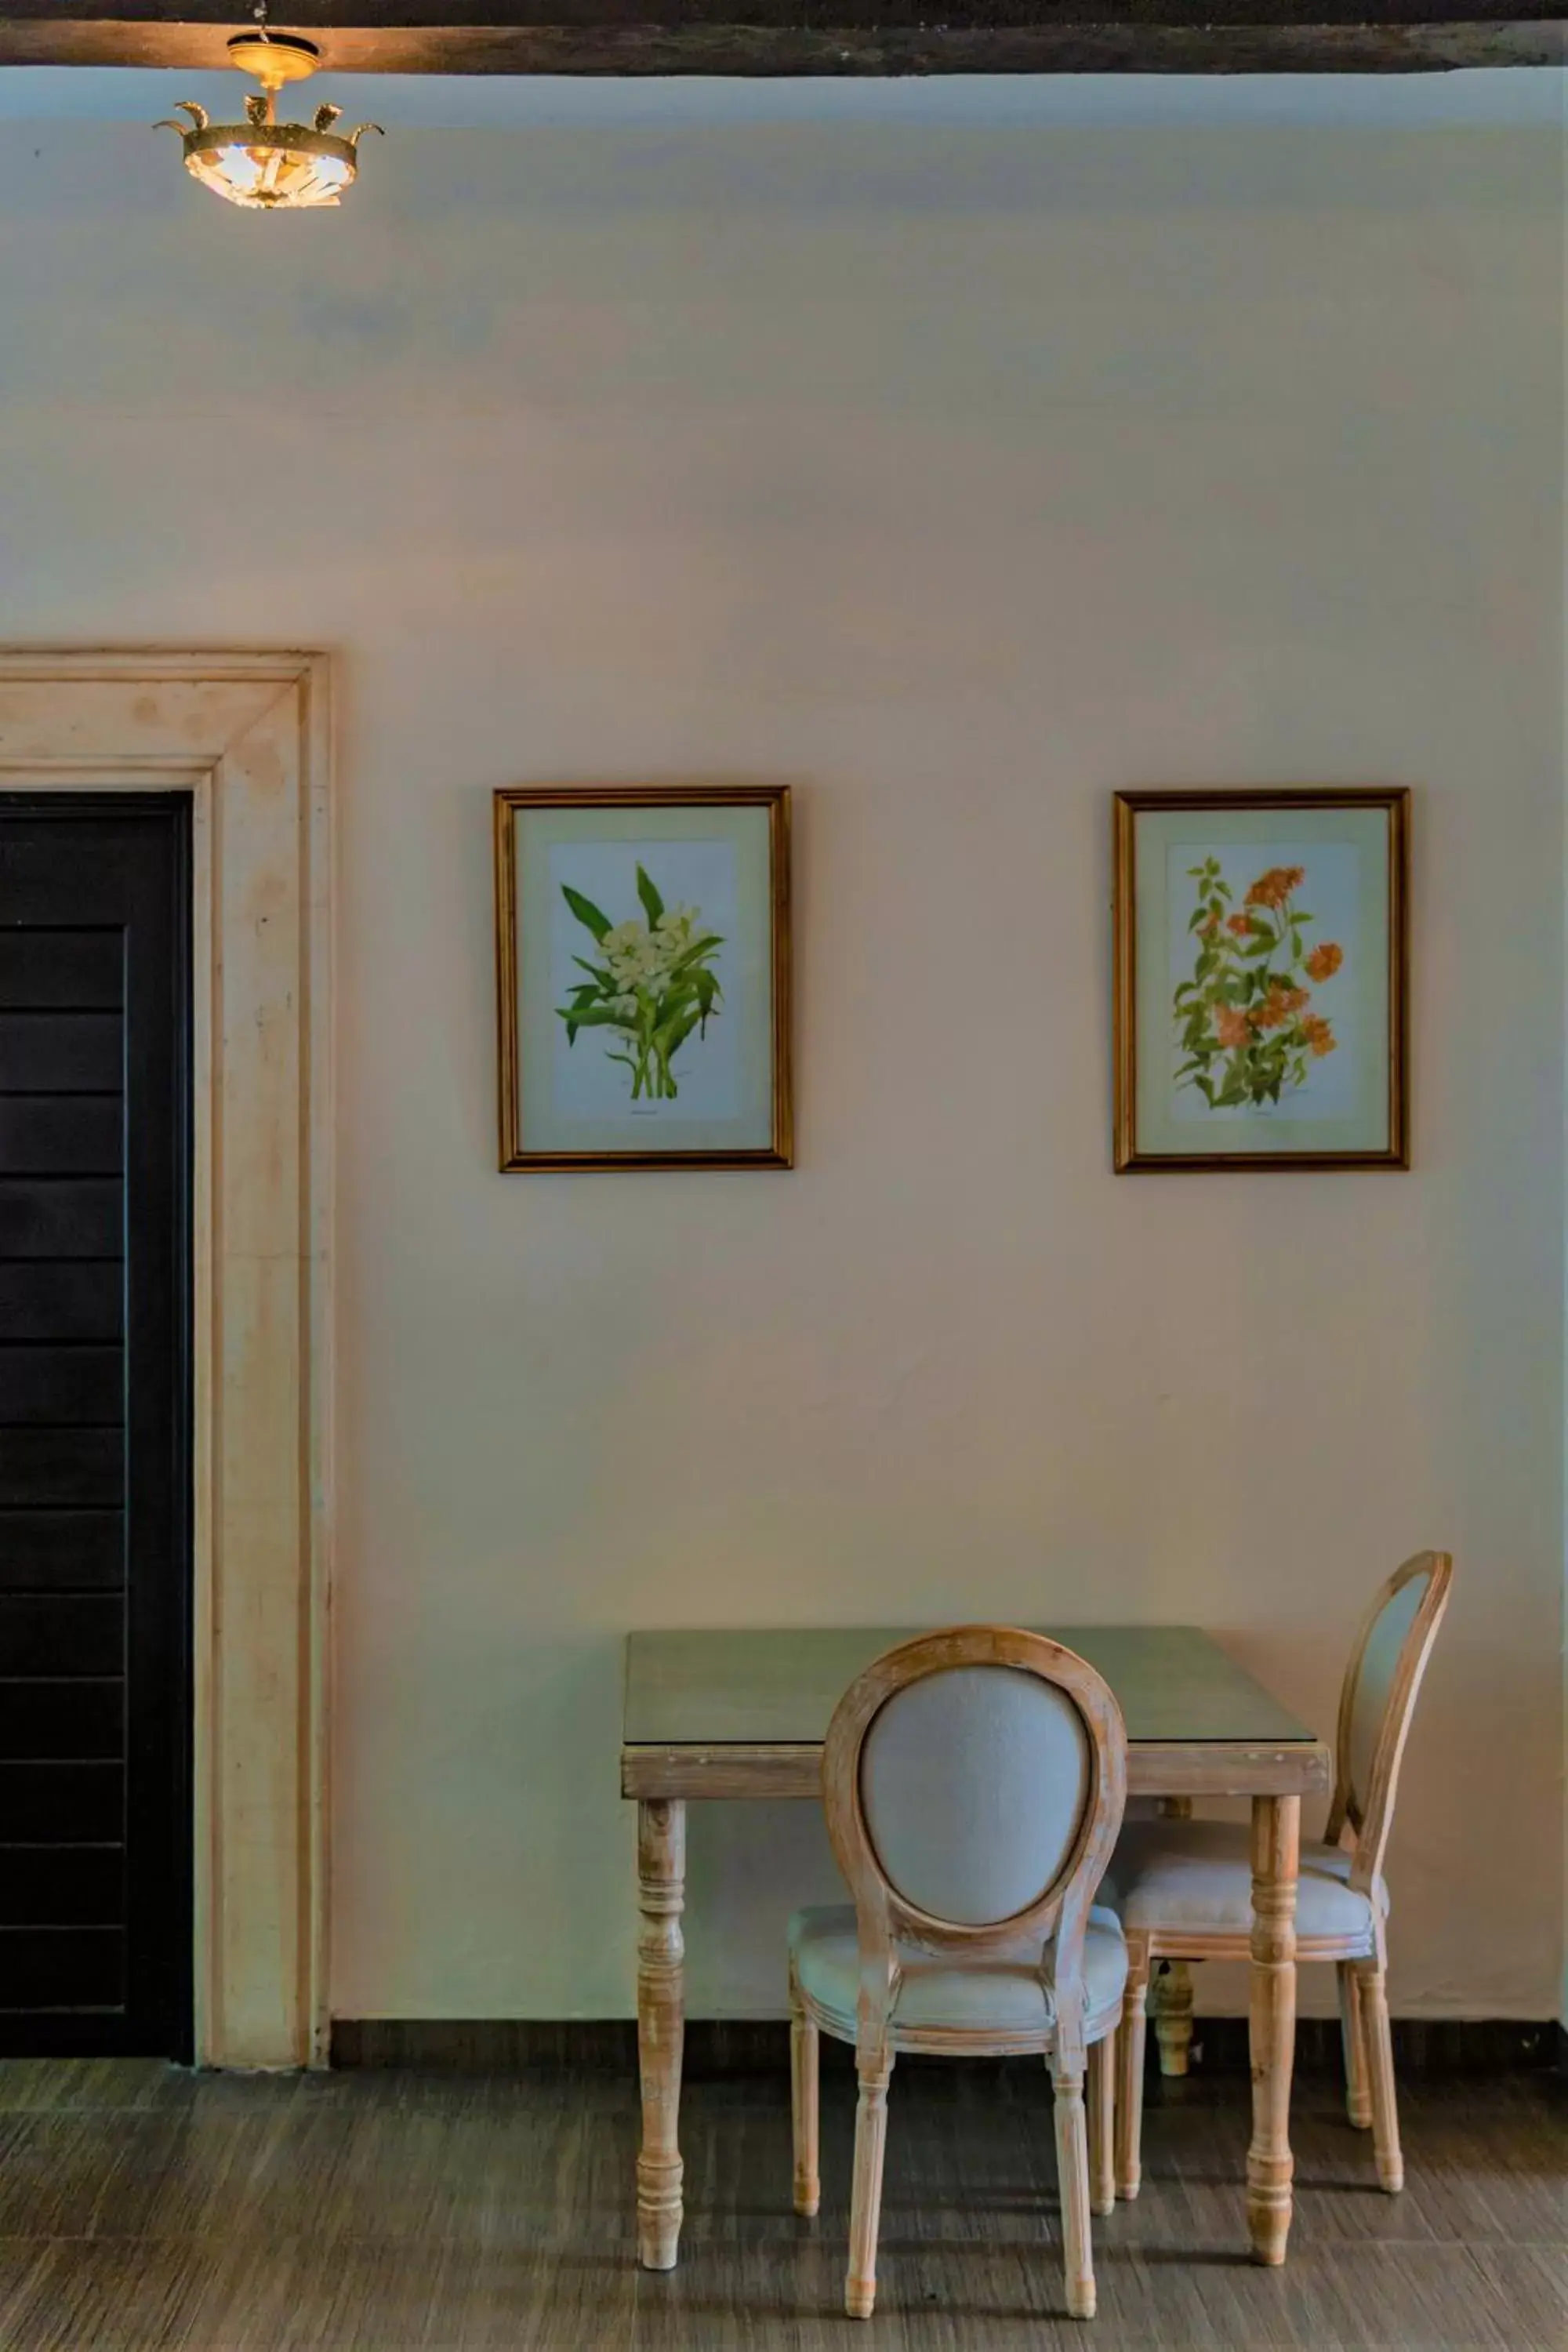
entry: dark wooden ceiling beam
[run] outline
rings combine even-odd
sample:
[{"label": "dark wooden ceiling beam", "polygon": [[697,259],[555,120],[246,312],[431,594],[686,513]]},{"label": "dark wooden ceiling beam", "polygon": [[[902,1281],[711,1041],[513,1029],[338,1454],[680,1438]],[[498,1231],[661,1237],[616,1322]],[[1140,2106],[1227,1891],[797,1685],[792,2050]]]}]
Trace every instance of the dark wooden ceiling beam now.
[{"label": "dark wooden ceiling beam", "polygon": [[[1158,0],[934,0],[928,10],[913,0],[399,0],[373,8],[341,0],[279,0],[275,23],[319,39],[327,67],[352,72],[490,74],[818,76],[967,74],[1194,74],[1413,73],[1467,68],[1561,66],[1568,61],[1568,0],[1540,0],[1527,17],[1513,0],[1208,0],[1199,7]],[[6,0],[0,19],[0,63],[205,68],[224,65],[226,37],[249,20],[248,0]]]}]

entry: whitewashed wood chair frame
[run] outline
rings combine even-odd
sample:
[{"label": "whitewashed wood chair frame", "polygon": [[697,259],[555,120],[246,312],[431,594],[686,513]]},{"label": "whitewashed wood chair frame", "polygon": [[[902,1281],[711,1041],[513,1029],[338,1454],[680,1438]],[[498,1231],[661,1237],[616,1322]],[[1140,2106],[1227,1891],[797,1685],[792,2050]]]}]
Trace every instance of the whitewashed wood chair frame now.
[{"label": "whitewashed wood chair frame", "polygon": [[[858,1999],[855,2033],[858,2090],[846,2309],[852,2317],[868,2318],[873,2311],[889,2081],[898,2052],[939,2055],[1044,2055],[1053,2076],[1068,2303],[1073,2316],[1091,2317],[1095,2300],[1089,2212],[1114,2207],[1111,2149],[1114,2038],[1121,2012],[1119,1964],[1115,1997],[1092,2009],[1084,1982],[1084,1950],[1093,1895],[1111,1854],[1125,1807],[1125,1730],[1118,1703],[1102,1677],[1080,1657],[1043,1636],[1010,1629],[972,1626],[936,1633],[903,1644],[870,1665],[841,1699],[827,1732],[823,1759],[824,1798],[832,1848],[854,1898],[858,1956]],[[1065,1858],[1038,1898],[1003,1921],[963,1925],[920,1909],[902,1895],[884,1868],[863,1808],[862,1762],[867,1738],[889,1701],[913,1684],[957,1668],[1013,1668],[1038,1677],[1068,1697],[1083,1729],[1088,1769],[1081,1815]],[[1026,2029],[898,2021],[901,1946],[961,1967],[1034,1948],[1037,1942],[1054,2022]],[[818,2033],[848,2040],[844,2022],[802,1988],[791,1956],[792,2069],[795,2208],[807,2216],[818,2210]],[[1089,2073],[1094,2145],[1093,2185],[1084,2094],[1086,2064]]]},{"label": "whitewashed wood chair frame", "polygon": [[[1336,1782],[1322,1845],[1349,1853],[1348,1888],[1366,1897],[1367,1920],[1361,1932],[1344,1935],[1297,1932],[1296,1961],[1332,1961],[1338,1969],[1349,2118],[1357,2128],[1372,2127],[1379,2183],[1390,2194],[1404,2188],[1386,1985],[1387,1892],[1383,1874],[1399,1772],[1418,1694],[1448,1600],[1453,1561],[1447,1554],[1426,1550],[1405,1561],[1381,1587],[1360,1628],[1342,1688],[1336,1741]],[[1146,2002],[1152,1969],[1158,1960],[1247,1959],[1250,1947],[1250,1922],[1242,1927],[1126,1926],[1129,1966],[1119,2047],[1115,2158],[1117,2196],[1134,2199],[1140,2184]],[[1364,1772],[1364,1789],[1357,1785],[1357,1698],[1370,1646],[1384,1611],[1418,1577],[1427,1581],[1401,1643]],[[1184,1824],[1153,1824],[1142,1839],[1152,1852],[1164,1828],[1179,1842]],[[1118,1901],[1126,1903],[1131,1887],[1117,1876]]]}]

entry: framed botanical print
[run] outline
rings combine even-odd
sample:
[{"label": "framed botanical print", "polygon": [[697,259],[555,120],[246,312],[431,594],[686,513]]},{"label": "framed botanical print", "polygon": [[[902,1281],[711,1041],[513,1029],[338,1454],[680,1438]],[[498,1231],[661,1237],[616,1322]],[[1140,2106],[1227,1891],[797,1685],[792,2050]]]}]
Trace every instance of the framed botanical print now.
[{"label": "framed botanical print", "polygon": [[1115,796],[1115,1166],[1118,1171],[1408,1167],[1408,792],[1404,789],[1326,789],[1127,792]]},{"label": "framed botanical print", "polygon": [[500,790],[494,802],[500,1046],[500,1168],[505,1171],[683,1167],[786,1168],[792,1164],[790,964],[790,799],[788,786],[605,786]]}]

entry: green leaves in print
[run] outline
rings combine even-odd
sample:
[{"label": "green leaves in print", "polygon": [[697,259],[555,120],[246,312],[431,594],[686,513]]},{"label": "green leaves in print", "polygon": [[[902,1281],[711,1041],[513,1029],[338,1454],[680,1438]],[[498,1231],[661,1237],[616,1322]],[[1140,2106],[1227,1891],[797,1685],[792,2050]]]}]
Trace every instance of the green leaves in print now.
[{"label": "green leaves in print", "polygon": [[700,1037],[720,1008],[723,994],[711,963],[723,938],[703,930],[699,909],[668,906],[641,863],[636,868],[637,895],[643,912],[615,926],[594,902],[569,886],[562,886],[566,905],[595,942],[596,957],[572,960],[587,977],[571,991],[571,1002],[556,1008],[571,1046],[584,1029],[604,1029],[613,1034],[604,1041],[606,1056],[631,1072],[631,1099],[676,1099],[679,1090],[671,1063],[695,1031]]}]

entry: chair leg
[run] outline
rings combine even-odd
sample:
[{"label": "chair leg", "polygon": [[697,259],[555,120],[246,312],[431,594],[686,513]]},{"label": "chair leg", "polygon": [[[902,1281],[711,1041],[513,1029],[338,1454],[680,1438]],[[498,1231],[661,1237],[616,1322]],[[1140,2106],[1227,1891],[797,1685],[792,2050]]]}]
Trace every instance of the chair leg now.
[{"label": "chair leg", "polygon": [[846,2285],[846,2311],[851,2318],[870,2318],[875,2304],[877,2254],[887,2120],[887,2094],[893,2062],[889,2053],[879,2065],[860,2067],[851,2207],[849,2262]]},{"label": "chair leg", "polygon": [[1117,2037],[1114,2031],[1089,2048],[1089,2137],[1091,2212],[1098,2216],[1109,2215],[1115,2208],[1114,2144],[1115,2070]]},{"label": "chair leg", "polygon": [[794,2203],[795,2213],[810,2219],[819,2210],[819,2031],[805,2011],[797,1988],[791,1982],[792,2127],[794,2167]]},{"label": "chair leg", "polygon": [[1088,2141],[1081,2061],[1073,2068],[1053,2060],[1054,2111],[1060,2204],[1063,2224],[1066,2291],[1069,2316],[1087,2319],[1095,2315],[1096,2300],[1090,2228],[1090,2195]]},{"label": "chair leg", "polygon": [[1115,2194],[1130,2201],[1138,2196],[1141,2179],[1141,2144],[1147,2021],[1146,2006],[1150,1964],[1147,1952],[1136,1944],[1129,1944],[1129,1966],[1121,2025],[1117,2037],[1117,2089],[1115,2127]]},{"label": "chair leg", "polygon": [[1353,2128],[1367,2129],[1372,2122],[1372,2105],[1359,1980],[1352,1964],[1341,1961],[1337,1966],[1348,2118]]},{"label": "chair leg", "polygon": [[1385,1973],[1375,1960],[1359,1966],[1359,1990],[1370,2084],[1374,2155],[1380,2186],[1388,2193],[1399,2193],[1404,2185]]}]

